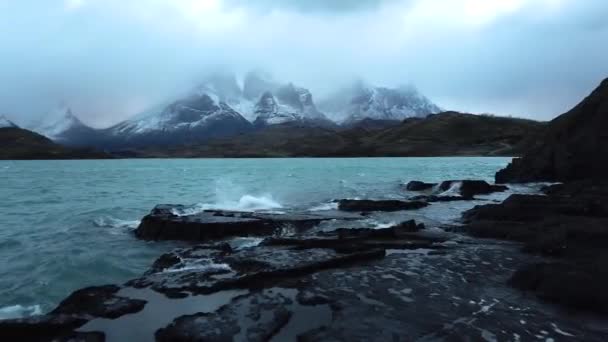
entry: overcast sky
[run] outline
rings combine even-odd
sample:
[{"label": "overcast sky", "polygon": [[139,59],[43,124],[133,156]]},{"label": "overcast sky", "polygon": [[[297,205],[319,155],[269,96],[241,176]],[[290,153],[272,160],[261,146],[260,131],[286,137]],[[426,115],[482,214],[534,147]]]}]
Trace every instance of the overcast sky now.
[{"label": "overcast sky", "polygon": [[608,75],[608,0],[201,0],[0,0],[0,112],[22,124],[42,115],[62,101],[67,101],[84,121],[98,127],[109,125],[172,97],[190,87],[207,69],[228,68],[240,74],[252,68],[265,68],[281,80],[291,81],[311,89],[317,98],[357,76],[379,85],[413,84],[443,108],[478,113],[484,112],[548,120],[574,106]]}]

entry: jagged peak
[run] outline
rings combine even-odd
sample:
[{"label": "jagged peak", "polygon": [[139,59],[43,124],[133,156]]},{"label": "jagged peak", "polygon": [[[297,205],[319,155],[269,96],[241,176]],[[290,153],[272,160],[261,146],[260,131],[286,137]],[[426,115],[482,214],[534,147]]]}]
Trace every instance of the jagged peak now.
[{"label": "jagged peak", "polygon": [[10,120],[4,115],[0,115],[0,128],[18,128],[18,126]]}]

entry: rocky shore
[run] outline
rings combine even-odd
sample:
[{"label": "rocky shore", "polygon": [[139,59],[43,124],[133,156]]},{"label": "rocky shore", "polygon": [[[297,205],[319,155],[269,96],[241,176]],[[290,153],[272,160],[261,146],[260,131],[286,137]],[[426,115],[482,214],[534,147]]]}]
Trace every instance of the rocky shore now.
[{"label": "rocky shore", "polygon": [[[120,285],[97,286],[78,290],[62,301],[56,309],[45,315],[0,322],[0,337],[4,340],[35,341],[218,341],[419,340],[450,340],[464,337],[474,340],[558,339],[605,340],[608,331],[592,325],[580,325],[572,316],[560,314],[560,309],[523,294],[520,289],[531,290],[530,279],[539,274],[548,274],[539,281],[550,281],[555,264],[543,255],[528,255],[518,251],[518,244],[478,239],[434,229],[412,220],[382,229],[352,229],[348,223],[364,219],[368,214],[397,210],[404,214],[437,204],[420,200],[408,201],[337,200],[342,209],[321,214],[232,212],[218,210],[193,212],[191,208],[179,205],[159,205],[144,218],[134,234],[143,240],[188,240],[192,245],[160,256],[142,276]],[[504,203],[478,207],[464,214],[466,230],[472,234],[528,242],[519,236],[500,236],[483,230],[481,223],[502,217],[500,213],[520,195],[515,195]],[[465,201],[490,191],[505,191],[505,187],[491,185],[481,181],[461,180],[425,188],[419,196],[436,196],[450,189],[453,197]],[[535,219],[562,208],[574,216],[573,207],[542,204],[545,211],[533,210]],[[342,221],[345,227],[326,230],[317,228],[323,221]],[[552,196],[561,196],[567,188],[554,186],[544,190]],[[514,217],[534,223],[525,210],[515,209]],[[237,243],[235,239],[249,239],[255,243]],[[602,207],[592,212],[599,215],[606,210]],[[589,306],[573,305],[578,308],[594,310]],[[580,197],[570,202],[581,206]],[[550,196],[528,196],[533,200]],[[573,303],[557,301],[568,307]]]}]

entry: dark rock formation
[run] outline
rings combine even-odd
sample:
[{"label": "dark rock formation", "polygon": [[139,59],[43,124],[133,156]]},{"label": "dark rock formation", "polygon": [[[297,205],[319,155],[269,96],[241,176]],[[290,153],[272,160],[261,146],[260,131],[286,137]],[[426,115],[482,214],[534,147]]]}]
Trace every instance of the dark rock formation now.
[{"label": "dark rock formation", "polygon": [[0,321],[0,341],[104,341],[103,334],[95,332],[89,333],[78,333],[73,330],[82,326],[92,319],[99,318],[115,319],[121,316],[141,311],[147,302],[139,299],[130,299],[116,294],[121,288],[115,285],[102,286],[85,288],[74,292],[70,296],[60,303],[58,307],[46,315],[36,316],[29,318]]},{"label": "dark rock formation", "polygon": [[404,187],[409,191],[423,191],[432,189],[433,187],[437,185],[437,183],[427,183],[419,181],[411,181]]},{"label": "dark rock formation", "polygon": [[428,206],[428,203],[420,201],[411,201],[389,200],[356,200],[344,199],[339,201],[338,202],[338,208],[343,211],[360,212],[382,211],[386,212],[408,210],[416,210]]},{"label": "dark rock formation", "polygon": [[605,289],[608,284],[608,272],[605,267],[608,262],[604,260],[590,265],[583,265],[568,262],[538,263],[527,265],[517,270],[510,280],[510,284],[519,289],[536,293],[540,298],[574,308],[608,313],[608,294]]},{"label": "dark rock formation", "polygon": [[134,313],[142,310],[147,301],[140,300],[136,300],[118,296],[116,294],[121,288],[115,285],[108,285],[102,286],[85,288],[74,292],[59,304],[57,308],[51,312],[51,314],[64,315],[81,315],[89,317],[113,318],[117,318],[126,314]]},{"label": "dark rock formation", "polygon": [[466,198],[471,198],[475,196],[475,195],[488,194],[496,192],[502,192],[508,190],[508,187],[501,185],[491,185],[485,181],[479,180],[452,180],[448,181],[445,181],[440,184],[438,188],[442,191],[450,190],[454,186],[459,185],[459,191],[460,195]]},{"label": "dark rock formation", "polygon": [[277,214],[242,212],[218,211],[205,211],[190,215],[179,215],[186,207],[178,205],[159,205],[148,215],[144,217],[136,231],[138,238],[153,240],[178,240],[203,241],[238,236],[268,236],[276,233],[286,226],[301,232],[309,229],[323,221],[339,218],[350,219],[355,217],[339,216],[324,216],[308,214]]},{"label": "dark rock formation", "polygon": [[563,258],[560,262],[525,266],[516,273],[512,281],[518,288],[533,291],[544,299],[572,307],[588,309],[599,312],[608,312],[608,299],[596,290],[608,286],[608,278],[604,270],[608,268],[608,254],[605,250],[608,240],[608,182],[581,181],[568,184],[551,186],[545,189],[547,196],[537,195],[513,195],[501,204],[479,206],[463,214],[468,232],[476,236],[514,240],[524,242],[524,251],[549,256]]},{"label": "dark rock formation", "polygon": [[608,148],[606,131],[608,131],[608,78],[585,99],[570,111],[551,121],[543,138],[521,158],[516,159],[505,169],[498,172],[495,177],[497,183],[544,181],[569,181],[585,179],[608,179]]}]

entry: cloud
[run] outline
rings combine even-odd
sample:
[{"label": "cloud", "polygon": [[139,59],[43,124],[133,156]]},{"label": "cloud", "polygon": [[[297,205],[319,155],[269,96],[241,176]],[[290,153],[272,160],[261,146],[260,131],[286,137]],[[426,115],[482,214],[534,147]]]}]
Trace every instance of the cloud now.
[{"label": "cloud", "polygon": [[312,12],[317,13],[346,14],[357,11],[372,10],[379,8],[388,3],[394,2],[397,0],[310,0],[306,1],[298,0],[285,0],[281,1],[265,0],[252,1],[244,0],[229,0],[224,3],[228,7],[248,7],[256,9],[263,12],[276,10],[285,11]]},{"label": "cloud", "polygon": [[444,108],[475,112],[487,112],[549,119],[572,106],[608,75],[607,48],[608,34],[608,3],[602,0],[424,0],[346,1],[138,0],[20,1],[0,0],[0,81],[0,111],[20,123],[31,121],[62,101],[68,101],[84,121],[97,126],[109,125],[183,92],[197,82],[206,71],[220,67],[243,73],[252,68],[268,69],[280,79],[292,81],[312,89],[317,99],[358,75],[374,83],[392,86],[411,82]]}]

